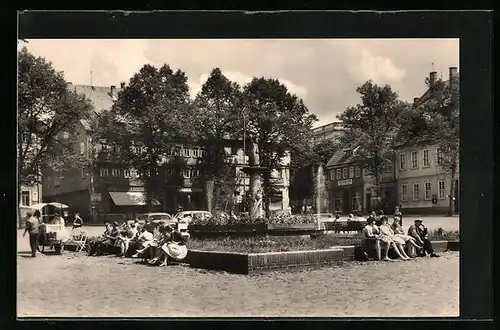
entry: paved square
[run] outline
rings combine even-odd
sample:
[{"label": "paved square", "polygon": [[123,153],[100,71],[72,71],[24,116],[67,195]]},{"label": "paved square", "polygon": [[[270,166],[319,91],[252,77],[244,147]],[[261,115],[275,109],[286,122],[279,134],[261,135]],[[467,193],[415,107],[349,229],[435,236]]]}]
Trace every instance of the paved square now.
[{"label": "paved square", "polygon": [[274,272],[251,276],[239,275],[195,269],[185,266],[173,266],[162,268],[139,265],[135,259],[121,259],[114,257],[90,257],[66,251],[62,256],[47,255],[32,259],[19,255],[17,260],[18,274],[17,302],[18,316],[75,317],[164,317],[311,316],[338,317],[347,316],[370,317],[445,316],[459,316],[459,254],[455,252],[444,253],[439,259],[421,258],[409,261],[349,263],[339,266],[306,271]]}]

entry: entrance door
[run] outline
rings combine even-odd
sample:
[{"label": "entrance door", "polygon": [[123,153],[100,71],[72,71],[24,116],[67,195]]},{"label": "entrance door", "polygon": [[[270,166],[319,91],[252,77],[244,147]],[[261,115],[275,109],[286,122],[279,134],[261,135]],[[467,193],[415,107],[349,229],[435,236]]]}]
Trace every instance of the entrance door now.
[{"label": "entrance door", "polygon": [[350,197],[349,191],[347,189],[343,191],[343,212],[346,213],[350,213],[351,208]]},{"label": "entrance door", "polygon": [[372,194],[370,193],[366,193],[365,203],[366,205],[366,210],[369,215],[372,211],[372,204],[371,200]]}]

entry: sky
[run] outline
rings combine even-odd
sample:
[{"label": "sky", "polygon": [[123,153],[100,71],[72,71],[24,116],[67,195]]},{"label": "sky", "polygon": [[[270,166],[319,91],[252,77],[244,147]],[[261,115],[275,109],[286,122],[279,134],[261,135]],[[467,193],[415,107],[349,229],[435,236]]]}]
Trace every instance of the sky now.
[{"label": "sky", "polygon": [[368,80],[380,85],[389,84],[399,95],[402,100],[411,101],[425,92],[425,79],[433,69],[438,72],[438,77],[448,79],[448,67],[459,67],[459,39],[56,39],[31,39],[26,43],[20,42],[19,47],[26,46],[31,53],[51,61],[56,70],[64,72],[66,80],[72,83],[99,86],[119,86],[121,82],[127,82],[145,63],[159,67],[166,63],[174,70],[180,69],[186,73],[193,97],[199,91],[213,68],[219,67],[227,78],[242,85],[248,82],[254,77],[278,78],[290,91],[303,99],[310,112],[315,114],[319,119],[315,126],[324,125],[337,120],[336,116],[347,107],[357,104],[360,100],[356,88]]}]

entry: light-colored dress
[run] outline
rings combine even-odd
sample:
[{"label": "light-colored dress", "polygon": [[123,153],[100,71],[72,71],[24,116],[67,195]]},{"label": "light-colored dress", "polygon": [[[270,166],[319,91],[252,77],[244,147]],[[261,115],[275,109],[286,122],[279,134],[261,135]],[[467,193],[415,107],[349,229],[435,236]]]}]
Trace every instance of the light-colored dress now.
[{"label": "light-colored dress", "polygon": [[388,242],[392,242],[400,244],[405,244],[405,242],[402,238],[395,235],[394,236],[394,232],[389,225],[385,224],[380,226],[381,235],[381,239],[384,240],[384,239],[388,239],[387,243]]},{"label": "light-colored dress", "polygon": [[390,227],[393,231],[395,236],[399,237],[404,240],[405,243],[409,241],[414,241],[416,240],[412,237],[408,235],[405,235],[404,232],[403,228],[398,224],[394,224]]}]

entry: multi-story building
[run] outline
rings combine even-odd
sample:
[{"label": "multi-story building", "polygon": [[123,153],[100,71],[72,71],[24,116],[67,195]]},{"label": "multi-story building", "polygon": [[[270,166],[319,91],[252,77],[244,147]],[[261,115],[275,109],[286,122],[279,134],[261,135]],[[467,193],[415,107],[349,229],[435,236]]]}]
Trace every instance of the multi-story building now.
[{"label": "multi-story building", "polygon": [[[22,221],[25,217],[27,212],[31,210],[31,206],[38,203],[41,203],[42,199],[42,183],[36,183],[30,186],[25,185],[21,185],[20,189],[19,202],[19,206],[20,213],[18,216],[18,223],[20,227],[22,225]],[[25,148],[28,138],[28,134],[21,132],[20,136],[21,142],[21,147]],[[35,144],[31,143],[36,148],[37,146],[35,142]]]},{"label": "multi-story building", "polygon": [[374,177],[364,168],[362,160],[358,160],[355,156],[357,148],[352,149],[343,149],[336,152],[327,163],[326,168],[329,174],[328,186],[330,202],[330,212],[341,213],[349,213],[353,212],[370,213],[381,201],[386,211],[390,211],[394,209],[397,200],[394,173],[392,164],[383,169],[379,179],[379,196],[377,196],[374,183]]},{"label": "multi-story building", "polygon": [[[449,170],[445,169],[440,166],[441,156],[439,152],[439,148],[438,143],[431,143],[427,146],[413,146],[408,144],[397,147],[396,151],[397,155],[396,162],[396,175],[398,190],[399,202],[402,206],[404,213],[423,214],[445,214],[449,207],[449,202],[451,179],[451,174]],[[437,72],[431,72],[429,76],[429,87],[423,95],[419,98],[414,98],[414,106],[417,107],[423,105],[432,98],[432,89],[437,80]],[[453,197],[454,195],[453,207],[454,211],[458,213],[459,207],[459,166],[455,175]],[[449,67],[449,79],[444,82],[445,86],[458,81],[458,72],[456,67]]]},{"label": "multi-story building", "polygon": [[[115,219],[132,218],[147,211],[144,185],[135,169],[125,166],[117,157],[120,151],[105,141],[93,141],[88,133],[90,127],[83,121],[78,132],[64,132],[60,138],[73,139],[78,146],[80,152],[91,160],[88,168],[79,169],[69,168],[61,175],[51,173],[49,169],[45,169],[44,198],[64,203],[70,206],[70,213],[78,212],[91,222],[109,221]],[[163,161],[167,162],[161,196],[157,196],[152,202],[154,210],[174,213],[180,205],[185,209],[207,209],[206,181],[200,165],[205,154],[204,148],[200,146],[186,146],[179,144],[174,146],[168,158]],[[108,87],[80,86],[71,85],[70,88],[90,99],[94,106],[97,115],[111,108],[119,90],[114,86]],[[242,197],[249,186],[249,178],[240,169],[248,164],[248,157],[243,156],[242,141],[228,141],[226,151],[229,156],[236,182],[236,190]],[[275,193],[272,197],[271,209],[286,209],[288,205],[289,168],[290,156],[283,158],[283,168],[271,174]]]},{"label": "multi-story building", "polygon": [[[449,205],[449,199],[451,174],[443,169],[439,165],[441,157],[439,153],[439,149],[437,145],[430,145],[422,148],[408,147],[402,147],[397,150],[396,176],[399,194],[399,203],[402,207],[404,213],[415,214],[435,214],[446,213]],[[455,181],[455,210],[458,210],[459,194],[459,178],[457,173]]]},{"label": "multi-story building", "polygon": [[343,131],[343,127],[342,122],[333,122],[328,124],[317,127],[313,129],[312,128],[313,138],[313,144],[316,144],[322,141],[329,139],[336,139],[341,135]]}]

